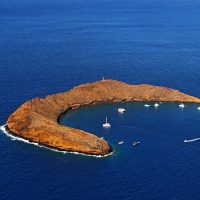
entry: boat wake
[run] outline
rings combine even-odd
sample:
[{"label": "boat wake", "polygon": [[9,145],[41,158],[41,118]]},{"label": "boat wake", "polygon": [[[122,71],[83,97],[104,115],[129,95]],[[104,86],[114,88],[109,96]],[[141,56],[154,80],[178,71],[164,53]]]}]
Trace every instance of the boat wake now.
[{"label": "boat wake", "polygon": [[66,154],[73,154],[86,156],[100,158],[104,158],[110,156],[115,152],[113,150],[111,153],[104,155],[94,155],[81,153],[77,152],[63,151],[52,148],[47,147],[43,145],[41,145],[35,142],[30,142],[29,140],[21,138],[22,137],[18,137],[11,134],[6,130],[6,125],[2,125],[4,126],[0,126],[0,130],[8,137],[12,140],[21,141],[25,143],[30,144],[37,146],[41,148],[43,148],[56,152]]},{"label": "boat wake", "polygon": [[200,138],[194,138],[192,139],[184,140],[184,143],[190,143],[200,140]]}]

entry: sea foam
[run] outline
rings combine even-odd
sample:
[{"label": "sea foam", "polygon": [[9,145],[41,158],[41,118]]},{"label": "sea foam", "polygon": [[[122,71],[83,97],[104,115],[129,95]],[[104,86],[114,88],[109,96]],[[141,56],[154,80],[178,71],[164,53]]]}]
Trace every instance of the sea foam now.
[{"label": "sea foam", "polygon": [[112,155],[113,154],[113,150],[111,153],[104,155],[96,155],[86,154],[78,152],[63,151],[47,147],[48,146],[41,145],[35,142],[30,142],[29,140],[16,136],[13,135],[9,133],[6,129],[6,125],[2,125],[1,127],[0,125],[0,130],[8,137],[12,140],[21,141],[25,143],[30,144],[37,146],[41,148],[43,148],[56,152],[66,154],[73,154],[86,156],[100,158],[104,158]]}]

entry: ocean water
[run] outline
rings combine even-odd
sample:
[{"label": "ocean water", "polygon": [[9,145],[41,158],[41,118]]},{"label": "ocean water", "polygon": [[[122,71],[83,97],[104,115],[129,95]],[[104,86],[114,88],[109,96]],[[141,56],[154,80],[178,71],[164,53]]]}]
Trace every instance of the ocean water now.
[{"label": "ocean water", "polygon": [[[78,84],[99,80],[103,77],[111,79],[115,79],[135,84],[146,83],[171,87],[196,96],[200,96],[200,16],[200,2],[196,0],[75,0],[0,0],[0,125],[5,124],[8,117],[17,107],[27,100],[37,96],[42,97],[48,94],[65,91]],[[59,153],[11,139],[1,132],[0,137],[0,199],[97,199],[136,199],[140,200],[175,199],[199,199],[200,179],[200,142],[188,144],[183,143],[184,139],[200,137],[199,125],[200,114],[196,109],[197,105],[189,104],[184,110],[179,109],[177,104],[162,104],[157,110],[152,107],[146,108],[140,103],[128,103],[123,105],[128,110],[124,115],[120,115],[115,111],[119,105],[106,105],[82,108],[67,115],[61,123],[85,130],[106,138],[113,147],[115,151],[112,156],[104,158],[95,158],[77,155]],[[107,115],[113,127],[106,131],[101,127]],[[136,140],[141,141],[141,145],[134,148],[131,143]],[[116,144],[121,140],[126,143],[120,145]]]}]

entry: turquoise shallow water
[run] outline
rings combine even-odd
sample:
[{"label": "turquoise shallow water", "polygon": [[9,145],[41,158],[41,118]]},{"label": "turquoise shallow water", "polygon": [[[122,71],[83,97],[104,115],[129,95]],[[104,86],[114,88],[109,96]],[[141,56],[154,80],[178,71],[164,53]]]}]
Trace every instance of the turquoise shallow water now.
[{"label": "turquoise shallow water", "polygon": [[[8,117],[17,107],[27,100],[37,96],[42,97],[53,93],[65,91],[76,85],[101,79],[102,77],[115,79],[135,84],[146,83],[171,87],[192,95],[200,96],[199,64],[200,60],[200,2],[196,0],[94,0],[9,0],[0,0],[0,124],[5,124]],[[13,141],[4,134],[0,134],[0,199],[62,199],[137,199],[141,200],[174,199],[190,199],[199,200],[199,184],[200,180],[199,165],[199,142],[187,145],[182,142],[188,138],[199,137],[199,113],[193,104],[189,104],[186,109],[180,110],[176,104],[163,104],[157,111],[153,108],[145,109],[141,103],[134,104],[126,103],[127,113],[122,116],[115,111],[117,105],[105,105],[94,107],[82,108],[66,116],[67,124],[96,134],[105,137],[113,147],[116,152],[110,157],[99,159],[77,155],[61,154],[18,141]],[[106,131],[101,127],[106,115],[112,124],[112,128]],[[136,140],[141,141],[141,145],[134,149],[131,144]],[[125,140],[123,145],[116,144],[120,140]]]}]

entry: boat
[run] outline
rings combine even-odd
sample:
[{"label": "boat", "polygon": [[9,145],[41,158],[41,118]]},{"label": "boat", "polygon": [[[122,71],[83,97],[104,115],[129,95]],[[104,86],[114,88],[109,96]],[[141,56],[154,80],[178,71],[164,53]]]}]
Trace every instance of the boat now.
[{"label": "boat", "polygon": [[185,108],[187,106],[185,104],[181,103],[180,105],[179,103],[179,108]]},{"label": "boat", "polygon": [[194,138],[192,139],[184,140],[184,143],[189,143],[194,142],[200,140],[200,138]]},{"label": "boat", "polygon": [[123,144],[125,142],[123,141],[119,141],[118,144]]},{"label": "boat", "polygon": [[155,107],[157,108],[158,106],[159,108],[159,104],[157,103],[155,103],[154,106]]},{"label": "boat", "polygon": [[144,104],[144,107],[150,107],[152,105],[146,104]]},{"label": "boat", "polygon": [[106,116],[106,121],[103,125],[104,128],[110,128],[112,126],[110,125],[112,124],[108,123],[107,118]]},{"label": "boat", "polygon": [[123,113],[127,111],[123,108],[118,108],[118,112],[121,113]]},{"label": "boat", "polygon": [[200,110],[200,107],[197,107],[197,110]]},{"label": "boat", "polygon": [[139,141],[135,141],[134,143],[133,141],[133,146],[136,146],[140,144],[140,142]]}]

